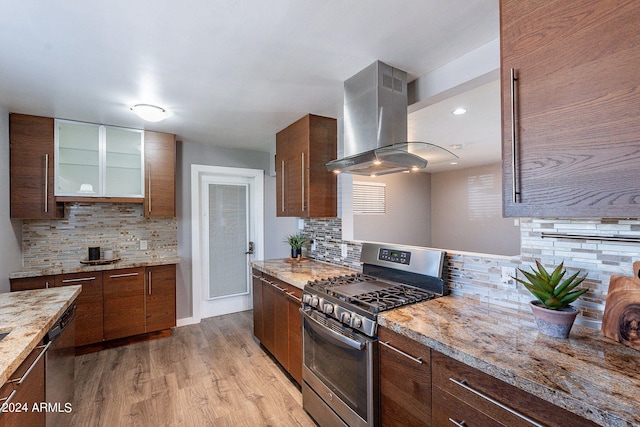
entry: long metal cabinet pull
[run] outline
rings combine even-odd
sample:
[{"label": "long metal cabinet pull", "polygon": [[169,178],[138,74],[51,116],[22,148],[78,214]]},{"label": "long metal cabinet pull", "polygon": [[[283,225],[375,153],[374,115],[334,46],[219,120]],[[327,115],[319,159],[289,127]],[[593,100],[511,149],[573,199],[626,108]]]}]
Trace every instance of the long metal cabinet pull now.
[{"label": "long metal cabinet pull", "polygon": [[296,300],[301,303],[303,301],[295,295],[294,292],[287,292],[286,294]]},{"label": "long metal cabinet pull", "polygon": [[517,178],[516,174],[517,170],[517,164],[518,160],[517,151],[516,111],[516,97],[515,93],[516,89],[515,84],[518,79],[515,68],[510,68],[510,87],[511,109],[511,136],[512,162],[511,166],[512,178],[512,202],[517,204],[517,196],[519,193],[517,189]]},{"label": "long metal cabinet pull", "polygon": [[387,342],[380,341],[380,344],[402,355],[419,364],[423,364],[423,362],[420,358],[416,358],[392,346]]},{"label": "long metal cabinet pull", "polygon": [[301,192],[302,198],[301,205],[301,209],[304,213],[305,207],[305,154],[303,151],[301,154],[301,162],[302,166],[301,171]]},{"label": "long metal cabinet pull", "polygon": [[2,398],[0,400],[5,406],[9,404],[13,398],[16,393],[17,393],[18,389],[16,389],[18,388],[14,389],[8,397]]},{"label": "long metal cabinet pull", "polygon": [[466,425],[465,421],[458,422],[451,418],[448,418],[448,422],[449,421],[453,424],[458,427],[466,427]]},{"label": "long metal cabinet pull", "polygon": [[506,411],[537,427],[544,427],[543,425],[537,422],[523,414],[519,412],[514,410],[498,401],[473,388],[466,384],[466,381],[464,380],[459,381],[455,379],[450,377],[449,380],[468,391],[484,399]]},{"label": "long metal cabinet pull", "polygon": [[111,275],[110,278],[116,278],[127,277],[136,276],[139,274],[137,273],[126,273],[128,274],[123,274]]},{"label": "long metal cabinet pull", "polygon": [[49,155],[45,153],[44,157],[45,161],[45,173],[44,192],[44,212],[48,214],[48,167]]},{"label": "long metal cabinet pull", "polygon": [[62,280],[62,283],[70,283],[79,282],[92,281],[96,279],[96,277],[85,277],[87,278],[68,279],[66,279]]},{"label": "long metal cabinet pull", "polygon": [[152,196],[151,185],[152,187],[151,178],[151,165],[149,161],[147,164],[148,184],[148,197],[147,195],[148,201],[148,212],[151,213],[152,211]]},{"label": "long metal cabinet pull", "polygon": [[152,273],[150,270],[148,273],[148,295],[152,295]]},{"label": "long metal cabinet pull", "polygon": [[36,347],[42,350],[41,352],[32,363],[31,365],[23,375],[19,378],[8,381],[11,382],[17,382],[18,385],[21,385],[40,360],[45,354],[48,349],[53,342],[54,341],[51,341],[45,345]]},{"label": "long metal cabinet pull", "polygon": [[281,165],[281,196],[282,194],[281,201],[281,212],[285,212],[285,162],[286,161],[282,160]]}]

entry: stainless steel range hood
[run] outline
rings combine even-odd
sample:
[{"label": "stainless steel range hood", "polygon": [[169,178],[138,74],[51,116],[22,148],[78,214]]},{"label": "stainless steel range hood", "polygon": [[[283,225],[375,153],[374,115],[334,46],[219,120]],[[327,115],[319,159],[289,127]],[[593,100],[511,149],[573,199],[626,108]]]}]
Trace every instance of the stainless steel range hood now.
[{"label": "stainless steel range hood", "polygon": [[424,142],[407,142],[407,73],[379,61],[377,61],[344,82],[344,158],[332,161],[326,164],[327,169],[336,173],[347,173],[372,176],[409,171],[417,171],[425,168],[429,162],[434,163],[457,159],[456,155],[438,146]]}]

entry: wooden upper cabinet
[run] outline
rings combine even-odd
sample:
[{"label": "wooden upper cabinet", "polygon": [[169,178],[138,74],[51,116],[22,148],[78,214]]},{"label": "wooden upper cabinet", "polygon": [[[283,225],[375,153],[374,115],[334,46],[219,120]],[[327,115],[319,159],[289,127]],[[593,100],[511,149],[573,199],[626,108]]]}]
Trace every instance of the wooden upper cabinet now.
[{"label": "wooden upper cabinet", "polygon": [[149,131],[145,131],[144,138],[145,164],[145,184],[144,217],[175,217],[175,182],[176,160],[176,148],[175,135]]},{"label": "wooden upper cabinet", "polygon": [[54,192],[54,120],[50,118],[38,117],[19,114],[10,114],[10,209],[12,218],[33,219],[63,218],[63,208],[55,203]]},{"label": "wooden upper cabinet", "polygon": [[[505,216],[558,217],[637,217],[640,210],[640,133],[640,95],[637,68],[640,61],[640,33],[637,27],[640,3],[634,0],[581,2],[557,0],[524,2],[517,0],[502,0],[500,4],[501,24],[501,58],[503,153],[503,204]],[[516,79],[512,84],[511,69]],[[515,118],[512,131],[512,114]]]},{"label": "wooden upper cabinet", "polygon": [[337,120],[309,114],[276,134],[276,174],[277,216],[310,217],[335,217],[337,213],[337,177],[326,169],[324,164],[336,158],[337,150]]}]

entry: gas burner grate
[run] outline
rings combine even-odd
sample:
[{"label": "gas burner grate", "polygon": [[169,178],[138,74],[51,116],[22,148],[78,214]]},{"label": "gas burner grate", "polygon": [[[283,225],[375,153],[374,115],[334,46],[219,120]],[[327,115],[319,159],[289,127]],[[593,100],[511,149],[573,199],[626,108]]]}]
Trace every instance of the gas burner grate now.
[{"label": "gas burner grate", "polygon": [[435,298],[435,294],[424,290],[403,285],[398,285],[391,288],[367,293],[352,297],[349,302],[366,307],[374,313],[376,313],[398,307],[417,302],[429,300]]}]

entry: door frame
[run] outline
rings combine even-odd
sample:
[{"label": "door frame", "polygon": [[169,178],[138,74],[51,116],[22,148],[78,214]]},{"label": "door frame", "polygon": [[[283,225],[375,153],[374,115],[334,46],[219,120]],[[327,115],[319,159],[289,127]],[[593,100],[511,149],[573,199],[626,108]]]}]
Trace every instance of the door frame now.
[{"label": "door frame", "polygon": [[191,169],[191,202],[192,248],[192,316],[194,323],[199,323],[201,319],[201,312],[200,303],[203,291],[203,287],[207,280],[204,276],[205,272],[203,254],[202,242],[200,238],[203,227],[202,223],[203,219],[201,201],[202,177],[245,177],[251,180],[249,188],[249,195],[251,218],[251,226],[254,231],[255,250],[253,255],[249,255],[248,260],[259,259],[264,259],[264,171],[260,169],[255,169],[215,166],[192,164]]}]

